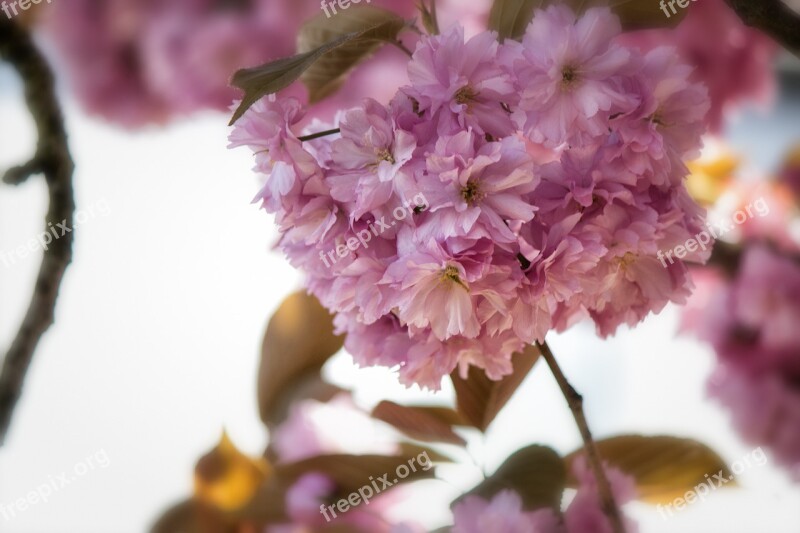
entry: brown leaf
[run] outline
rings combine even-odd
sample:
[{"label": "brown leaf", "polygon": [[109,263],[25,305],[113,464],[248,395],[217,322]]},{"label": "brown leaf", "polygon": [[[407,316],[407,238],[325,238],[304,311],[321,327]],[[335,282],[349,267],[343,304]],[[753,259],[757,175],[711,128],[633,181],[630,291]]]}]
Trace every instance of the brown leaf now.
[{"label": "brown leaf", "polygon": [[482,431],[486,430],[520,385],[538,360],[541,354],[536,346],[530,345],[521,353],[517,353],[513,357],[514,372],[499,381],[491,381],[482,369],[470,367],[467,380],[462,379],[456,371],[451,376],[455,388],[458,412],[472,425]]},{"label": "brown leaf", "polygon": [[315,102],[335,90],[348,70],[370,55],[384,42],[394,40],[406,22],[391,12],[367,6],[361,6],[340,13],[330,22],[323,14],[311,20],[302,27],[298,39],[298,54],[271,62],[261,66],[236,71],[230,83],[246,92],[241,103],[234,113],[229,125],[234,123],[257,101],[264,96],[275,93],[287,87],[302,76],[311,93],[311,101]]},{"label": "brown leaf", "polygon": [[327,51],[303,72],[300,78],[309,90],[309,102],[315,103],[335,92],[344,81],[347,73],[358,64],[369,57],[384,44],[395,41],[407,22],[393,12],[372,6],[363,5],[353,7],[340,12],[330,19],[322,13],[305,23],[298,34],[297,49],[300,54],[312,52],[326,43],[339,41],[345,37],[350,36],[336,46]]},{"label": "brown leaf", "polygon": [[372,416],[389,424],[413,439],[432,442],[444,442],[459,445],[466,445],[466,441],[453,430],[452,426],[456,421],[460,421],[460,417],[457,412],[443,407],[423,406],[405,406],[389,401],[381,401],[372,412]]},{"label": "brown leaf", "polygon": [[220,442],[211,452],[201,458],[198,462],[195,469],[195,495],[198,500],[221,511],[231,511],[241,508],[251,500],[259,487],[270,474],[271,468],[263,458],[250,458],[240,452],[224,432]]},{"label": "brown leaf", "polygon": [[527,511],[544,507],[559,508],[566,481],[566,473],[563,459],[553,450],[545,446],[533,445],[517,450],[499,467],[495,473],[466,494],[455,501],[454,504],[467,496],[476,495],[488,500],[501,491],[509,489],[518,493],[523,501],[523,506]]},{"label": "brown leaf", "polygon": [[536,9],[544,9],[550,5],[558,3],[562,3],[573,9],[576,13],[581,14],[591,7],[608,6],[620,19],[624,31],[647,28],[674,27],[685,17],[688,9],[678,9],[676,14],[670,13],[668,18],[661,9],[658,1],[654,0],[543,0],[495,0],[490,13],[489,29],[497,31],[501,41],[507,38],[519,40],[523,35],[528,25],[533,18]]},{"label": "brown leaf", "polygon": [[316,298],[303,292],[297,292],[288,297],[282,304],[270,320],[263,343],[258,382],[258,399],[261,418],[270,428],[280,422],[286,414],[288,403],[299,397],[324,397],[334,392],[330,385],[320,384],[319,373],[326,361],[342,347],[343,337],[333,335],[332,317]]},{"label": "brown leaf", "polygon": [[194,500],[187,500],[173,506],[164,513],[150,529],[150,533],[240,533],[246,530],[239,524],[226,518],[223,513]]},{"label": "brown leaf", "polygon": [[[658,436],[624,435],[595,442],[603,460],[636,480],[639,499],[651,503],[668,503],[707,480],[706,475],[710,478],[721,471],[726,478],[731,479],[731,474],[723,460],[712,450],[702,443],[689,439],[667,436]],[[569,471],[573,462],[584,451],[580,449],[564,458]],[[570,486],[576,486],[576,480],[569,479]],[[734,486],[730,481],[727,485]]]}]

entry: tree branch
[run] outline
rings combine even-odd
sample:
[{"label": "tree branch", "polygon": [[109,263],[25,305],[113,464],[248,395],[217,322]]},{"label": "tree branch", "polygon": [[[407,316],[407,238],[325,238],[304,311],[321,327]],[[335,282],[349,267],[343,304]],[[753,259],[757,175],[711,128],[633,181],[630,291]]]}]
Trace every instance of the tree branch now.
[{"label": "tree branch", "polygon": [[734,10],[746,25],[753,27],[767,34],[795,55],[800,57],[800,16],[780,0],[726,0],[727,4]]},{"label": "tree branch", "polygon": [[[46,221],[63,222],[72,227],[75,208],[72,185],[74,165],[69,152],[63,118],[55,93],[53,75],[46,61],[37,49],[27,31],[13,22],[0,17],[0,59],[7,61],[17,70],[23,82],[25,100],[36,125],[38,136],[36,153],[30,162],[10,170],[3,179],[16,185],[35,173],[43,173],[48,186],[49,204]],[[26,374],[39,341],[53,322],[55,305],[64,273],[72,258],[73,235],[71,231],[53,242],[45,252],[28,309],[18,332],[5,356],[0,374],[0,444],[4,443],[16,403],[20,397]]]},{"label": "tree branch", "polygon": [[614,533],[624,533],[625,529],[608,480],[603,469],[601,459],[595,444],[583,411],[583,398],[570,384],[560,368],[552,352],[546,342],[536,343],[558,384],[571,410],[583,440],[585,454],[596,481],[603,510],[608,518]]}]

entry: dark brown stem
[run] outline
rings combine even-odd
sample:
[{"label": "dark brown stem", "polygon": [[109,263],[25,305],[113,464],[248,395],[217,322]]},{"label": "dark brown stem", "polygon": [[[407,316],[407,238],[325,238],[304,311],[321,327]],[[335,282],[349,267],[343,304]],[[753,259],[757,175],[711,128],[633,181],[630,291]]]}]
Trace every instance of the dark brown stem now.
[{"label": "dark brown stem", "polygon": [[391,45],[392,44],[404,52],[409,58],[413,57],[413,52],[404,45],[401,41],[397,40],[398,41],[391,41]]},{"label": "dark brown stem", "polygon": [[547,343],[536,343],[558,384],[568,404],[583,439],[585,455],[596,481],[603,510],[610,522],[614,533],[625,533],[625,529],[608,480],[602,466],[602,462],[583,411],[583,398],[572,386],[564,375]]},{"label": "dark brown stem", "polygon": [[310,141],[319,138],[326,136],[340,133],[340,128],[334,128],[336,129],[331,129],[304,136],[297,138],[302,142]]},{"label": "dark brown stem", "polygon": [[[39,52],[27,31],[13,22],[0,17],[0,59],[7,61],[17,70],[23,82],[25,100],[36,125],[38,136],[36,152],[30,162],[10,170],[4,176],[5,181],[12,184],[21,183],[34,174],[42,173],[48,185],[49,206],[45,222],[61,223],[72,229],[75,208],[72,184],[74,165],[68,149],[67,138],[60,107],[56,98],[53,75],[46,61]],[[5,356],[0,374],[0,445],[4,442],[16,404],[21,394],[26,374],[39,341],[53,322],[55,305],[64,273],[72,258],[73,233],[69,232],[54,241],[45,252],[28,309],[22,323]]]},{"label": "dark brown stem", "polygon": [[747,25],[756,28],[770,36],[792,53],[800,58],[800,16],[788,7],[780,0],[726,0],[727,3]]}]

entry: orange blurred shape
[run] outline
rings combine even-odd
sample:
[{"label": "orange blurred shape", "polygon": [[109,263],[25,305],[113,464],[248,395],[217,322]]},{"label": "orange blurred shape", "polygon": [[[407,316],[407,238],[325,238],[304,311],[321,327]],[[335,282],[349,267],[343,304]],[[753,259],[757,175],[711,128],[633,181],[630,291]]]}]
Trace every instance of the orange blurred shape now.
[{"label": "orange blurred shape", "polygon": [[195,497],[204,503],[224,511],[234,511],[240,509],[252,499],[258,489],[272,471],[268,462],[262,458],[251,458],[245,455],[238,450],[224,431],[220,441],[214,449],[199,460],[195,468]]},{"label": "orange blurred shape", "polygon": [[727,151],[709,159],[702,158],[688,164],[690,174],[687,180],[687,187],[690,194],[697,202],[703,205],[713,205],[728,188],[733,180],[733,176],[740,163],[740,159]]}]

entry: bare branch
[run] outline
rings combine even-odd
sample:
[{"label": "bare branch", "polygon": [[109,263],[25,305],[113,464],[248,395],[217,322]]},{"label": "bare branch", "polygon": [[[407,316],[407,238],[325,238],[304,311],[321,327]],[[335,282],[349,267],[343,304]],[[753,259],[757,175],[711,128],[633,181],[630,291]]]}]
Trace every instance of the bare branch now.
[{"label": "bare branch", "polygon": [[727,4],[737,13],[744,23],[757,29],[767,34],[795,55],[800,57],[800,16],[780,0],[726,0]]},{"label": "bare branch", "polygon": [[[55,93],[53,75],[46,61],[37,49],[27,31],[13,22],[0,17],[0,59],[7,61],[17,70],[24,84],[24,95],[38,132],[36,155],[29,162],[6,173],[4,179],[13,183],[19,183],[36,173],[43,173],[48,186],[49,204],[46,221],[63,222],[72,227],[75,208],[72,184],[74,165],[69,152],[63,118]],[[54,320],[54,311],[59,290],[65,270],[71,261],[73,238],[71,232],[53,242],[45,252],[29,307],[17,334],[5,356],[0,374],[0,444],[4,443],[15,406],[21,394],[25,377],[37,345]]]},{"label": "bare branch", "polygon": [[583,440],[585,455],[596,481],[599,495],[604,514],[608,517],[614,533],[624,533],[625,529],[608,480],[602,466],[602,462],[583,411],[583,398],[569,382],[563,373],[547,343],[543,342],[537,345],[557,382],[571,410]]}]

